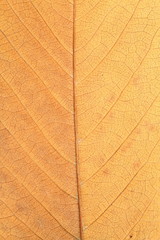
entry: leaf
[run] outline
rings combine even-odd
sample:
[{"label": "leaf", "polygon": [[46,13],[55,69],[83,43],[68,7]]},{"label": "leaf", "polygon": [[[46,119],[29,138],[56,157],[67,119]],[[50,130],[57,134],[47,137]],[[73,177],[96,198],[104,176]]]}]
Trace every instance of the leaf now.
[{"label": "leaf", "polygon": [[121,0],[77,0],[73,2],[69,0],[57,0],[53,1],[29,0],[22,1],[10,0],[1,0],[0,5],[0,70],[1,92],[0,98],[1,108],[0,115],[1,119],[0,128],[1,147],[0,192],[0,239],[15,240],[21,239],[32,240],[44,239],[49,240],[126,240],[130,239],[141,240],[159,240],[160,234],[160,103],[160,2],[156,0]]}]

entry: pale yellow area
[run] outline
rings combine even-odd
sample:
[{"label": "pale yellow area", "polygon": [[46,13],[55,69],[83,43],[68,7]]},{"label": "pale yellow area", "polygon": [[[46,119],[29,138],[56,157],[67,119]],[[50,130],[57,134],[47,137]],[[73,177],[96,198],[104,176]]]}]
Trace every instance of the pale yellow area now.
[{"label": "pale yellow area", "polygon": [[160,240],[160,132],[160,2],[147,0],[124,0],[120,1],[106,0],[96,1],[92,0],[84,1],[76,0],[76,47],[75,51],[76,67],[76,95],[77,99],[78,139],[79,167],[81,186],[81,210],[83,229],[82,237],[86,240],[125,240],[129,239],[140,240]]},{"label": "pale yellow area", "polygon": [[0,0],[0,162],[0,240],[101,240],[160,240],[160,235],[160,0],[23,0]]}]

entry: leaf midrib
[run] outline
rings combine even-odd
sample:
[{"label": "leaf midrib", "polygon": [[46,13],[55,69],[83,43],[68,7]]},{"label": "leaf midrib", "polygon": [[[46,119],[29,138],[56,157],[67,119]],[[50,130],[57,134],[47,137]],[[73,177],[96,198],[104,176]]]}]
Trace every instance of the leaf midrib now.
[{"label": "leaf midrib", "polygon": [[76,85],[75,80],[76,82],[75,71],[75,35],[75,25],[76,13],[75,0],[73,0],[73,60],[72,58],[73,66],[73,102],[73,106],[74,124],[74,135],[75,151],[75,155],[76,173],[77,189],[78,205],[78,209],[79,227],[79,233],[80,239],[78,240],[83,240],[83,227],[82,223],[81,206],[81,196],[80,189],[79,166],[78,149],[77,132],[77,128],[78,126],[77,121],[77,117],[76,100]]}]

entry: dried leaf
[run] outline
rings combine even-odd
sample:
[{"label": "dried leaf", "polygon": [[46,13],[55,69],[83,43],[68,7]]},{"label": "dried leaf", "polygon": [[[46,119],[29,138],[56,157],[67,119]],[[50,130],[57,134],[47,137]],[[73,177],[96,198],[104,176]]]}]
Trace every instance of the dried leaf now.
[{"label": "dried leaf", "polygon": [[160,240],[160,234],[160,4],[159,0],[114,0],[77,0],[73,2],[69,0],[24,0],[0,0],[0,81],[1,87],[0,102],[1,106],[0,115],[1,121],[0,126],[1,150],[0,189],[0,239],[15,240],[25,239],[30,240],[77,240]]}]

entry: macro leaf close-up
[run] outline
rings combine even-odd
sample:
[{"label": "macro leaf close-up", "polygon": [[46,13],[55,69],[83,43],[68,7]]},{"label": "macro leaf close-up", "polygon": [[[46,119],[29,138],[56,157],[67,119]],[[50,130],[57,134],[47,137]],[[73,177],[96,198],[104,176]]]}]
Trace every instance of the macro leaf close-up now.
[{"label": "macro leaf close-up", "polygon": [[156,240],[160,240],[160,0],[0,0],[0,157],[0,240]]}]

